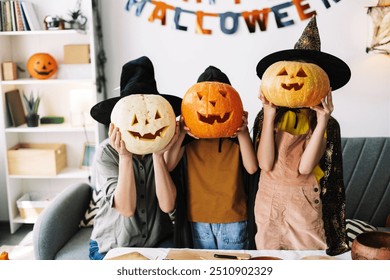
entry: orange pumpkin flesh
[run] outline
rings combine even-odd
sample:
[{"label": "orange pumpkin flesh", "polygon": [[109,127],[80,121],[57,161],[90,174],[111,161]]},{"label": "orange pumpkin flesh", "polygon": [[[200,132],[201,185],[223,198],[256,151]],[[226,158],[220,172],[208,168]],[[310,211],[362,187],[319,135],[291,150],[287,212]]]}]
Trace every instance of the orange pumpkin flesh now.
[{"label": "orange pumpkin flesh", "polygon": [[29,59],[27,63],[27,69],[29,73],[33,78],[42,79],[48,79],[54,75],[57,71],[58,66],[56,61],[50,54],[46,53],[34,53]]},{"label": "orange pumpkin flesh", "polygon": [[292,108],[309,107],[315,106],[321,103],[321,99],[325,97],[329,93],[330,87],[329,79],[325,71],[320,67],[311,63],[292,61],[280,61],[273,64],[267,68],[262,77],[261,90],[266,98],[275,105]]},{"label": "orange pumpkin flesh", "polygon": [[0,260],[9,260],[9,257],[7,252],[4,251],[0,253]]},{"label": "orange pumpkin flesh", "polygon": [[238,93],[234,88],[227,84],[218,82],[200,82],[189,88],[183,98],[181,110],[185,125],[189,128],[191,134],[199,138],[210,138],[231,137],[242,124],[243,108],[242,102]]}]

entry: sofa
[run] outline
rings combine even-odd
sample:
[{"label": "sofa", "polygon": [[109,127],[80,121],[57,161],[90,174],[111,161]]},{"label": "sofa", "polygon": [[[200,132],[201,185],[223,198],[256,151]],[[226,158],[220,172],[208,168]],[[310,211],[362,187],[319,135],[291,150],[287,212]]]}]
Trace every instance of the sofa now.
[{"label": "sofa", "polygon": [[[351,138],[342,138],[343,167],[344,181],[346,188],[346,214],[348,219],[355,219],[367,222],[381,230],[389,231],[390,228],[385,228],[390,211],[390,137],[353,137]],[[89,184],[82,183],[72,185],[63,190],[41,214],[33,227],[33,241],[35,258],[43,260],[66,260],[71,259],[88,260],[89,240],[93,227],[80,227],[80,222],[85,215],[92,197],[93,189]]]}]

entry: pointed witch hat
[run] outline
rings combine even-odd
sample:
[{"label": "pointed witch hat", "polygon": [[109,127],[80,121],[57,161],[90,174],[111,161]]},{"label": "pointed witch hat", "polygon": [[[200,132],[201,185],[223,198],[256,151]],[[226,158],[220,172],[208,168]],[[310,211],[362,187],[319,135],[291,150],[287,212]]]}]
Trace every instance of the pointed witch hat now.
[{"label": "pointed witch hat", "polygon": [[172,106],[176,116],[180,116],[181,103],[182,99],[174,95],[160,94],[156,84],[153,65],[150,59],[145,56],[143,56],[126,63],[122,68],[120,84],[120,96],[107,99],[100,102],[92,107],[90,111],[91,116],[97,121],[108,126],[111,121],[110,119],[111,113],[116,103],[123,97],[133,94],[153,94],[160,95],[166,99]]},{"label": "pointed witch hat", "polygon": [[318,30],[315,16],[313,16],[303,32],[300,38],[293,49],[284,50],[273,53],[261,59],[257,65],[256,69],[258,77],[261,79],[266,69],[274,63],[280,61],[295,61],[300,60],[320,66],[327,74],[329,78],[332,91],[338,89],[347,84],[351,76],[351,72],[349,67],[344,61],[337,57],[327,53],[321,52],[321,44]]}]

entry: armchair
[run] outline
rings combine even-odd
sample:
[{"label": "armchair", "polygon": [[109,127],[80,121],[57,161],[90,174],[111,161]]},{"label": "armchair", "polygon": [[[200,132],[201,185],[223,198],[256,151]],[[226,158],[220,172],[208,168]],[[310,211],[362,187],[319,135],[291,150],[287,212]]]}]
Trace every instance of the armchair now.
[{"label": "armchair", "polygon": [[83,183],[75,183],[63,190],[39,216],[33,228],[33,243],[35,258],[39,260],[65,260],[74,259],[89,260],[89,239],[91,235],[92,227],[80,227],[79,225],[88,207],[92,194],[92,188],[89,184]]}]

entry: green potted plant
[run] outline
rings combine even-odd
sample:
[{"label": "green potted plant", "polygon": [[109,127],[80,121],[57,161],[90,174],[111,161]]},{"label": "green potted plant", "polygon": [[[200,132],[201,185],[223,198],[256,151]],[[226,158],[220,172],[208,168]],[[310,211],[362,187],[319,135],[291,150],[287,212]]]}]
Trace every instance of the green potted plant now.
[{"label": "green potted plant", "polygon": [[38,94],[35,98],[33,92],[31,92],[29,97],[27,97],[24,92],[23,94],[23,98],[25,106],[27,112],[26,119],[28,128],[29,127],[34,127],[38,126],[39,122],[39,116],[38,111],[40,103],[40,97]]}]

